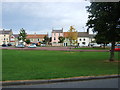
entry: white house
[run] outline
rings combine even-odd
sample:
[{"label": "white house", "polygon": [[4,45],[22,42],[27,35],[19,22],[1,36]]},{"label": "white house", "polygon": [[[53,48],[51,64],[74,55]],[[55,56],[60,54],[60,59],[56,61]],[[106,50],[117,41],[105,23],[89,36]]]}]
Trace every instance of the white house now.
[{"label": "white house", "polygon": [[90,34],[87,32],[78,32],[78,37],[77,42],[78,40],[78,46],[88,46],[91,42],[95,40],[94,37],[96,35]]},{"label": "white house", "polygon": [[13,34],[12,29],[8,30],[2,29],[4,30],[0,30],[0,45],[5,44],[9,44],[10,42],[10,38],[12,34]]}]

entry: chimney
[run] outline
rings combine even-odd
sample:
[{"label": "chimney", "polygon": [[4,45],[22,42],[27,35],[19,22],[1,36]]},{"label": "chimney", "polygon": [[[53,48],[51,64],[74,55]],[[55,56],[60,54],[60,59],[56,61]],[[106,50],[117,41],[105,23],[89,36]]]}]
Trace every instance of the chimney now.
[{"label": "chimney", "polygon": [[63,33],[63,29],[62,27],[62,31]]},{"label": "chimney", "polygon": [[87,33],[89,34],[89,29],[87,29]]}]

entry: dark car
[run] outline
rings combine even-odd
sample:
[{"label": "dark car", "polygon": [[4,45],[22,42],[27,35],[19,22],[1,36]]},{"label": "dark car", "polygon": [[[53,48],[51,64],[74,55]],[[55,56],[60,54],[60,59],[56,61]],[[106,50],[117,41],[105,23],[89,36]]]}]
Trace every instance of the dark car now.
[{"label": "dark car", "polygon": [[12,46],[12,44],[7,44],[8,46]]},{"label": "dark car", "polygon": [[6,44],[2,44],[2,47],[7,47],[7,45]]}]

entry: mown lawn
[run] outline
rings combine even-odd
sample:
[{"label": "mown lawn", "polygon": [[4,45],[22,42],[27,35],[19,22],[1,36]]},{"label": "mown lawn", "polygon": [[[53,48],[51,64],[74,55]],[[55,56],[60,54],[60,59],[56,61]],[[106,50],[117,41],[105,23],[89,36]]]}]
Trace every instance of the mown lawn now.
[{"label": "mown lawn", "polygon": [[82,47],[80,48],[73,48],[73,49],[86,50],[109,50],[111,49],[107,47],[107,48],[95,47],[96,48],[88,47]]},{"label": "mown lawn", "polygon": [[[80,52],[54,51],[48,51],[22,50],[3,50],[2,53],[2,71],[3,69],[2,77],[3,81],[10,80],[27,80],[38,79],[42,79],[61,78],[69,77],[84,76],[92,76],[113,74],[117,74],[118,72],[118,63],[116,62],[106,62],[107,59],[108,61],[109,53],[110,52]],[[117,61],[118,59],[118,53],[115,53],[116,59]]]}]

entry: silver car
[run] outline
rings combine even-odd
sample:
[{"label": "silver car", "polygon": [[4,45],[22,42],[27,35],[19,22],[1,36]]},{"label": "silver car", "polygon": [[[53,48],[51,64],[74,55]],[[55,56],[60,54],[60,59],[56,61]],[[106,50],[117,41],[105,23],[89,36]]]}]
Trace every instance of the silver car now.
[{"label": "silver car", "polygon": [[32,45],[28,46],[28,48],[36,48],[36,45],[34,44],[30,44]]},{"label": "silver car", "polygon": [[22,48],[26,47],[22,44],[19,44],[15,46],[18,48]]}]

